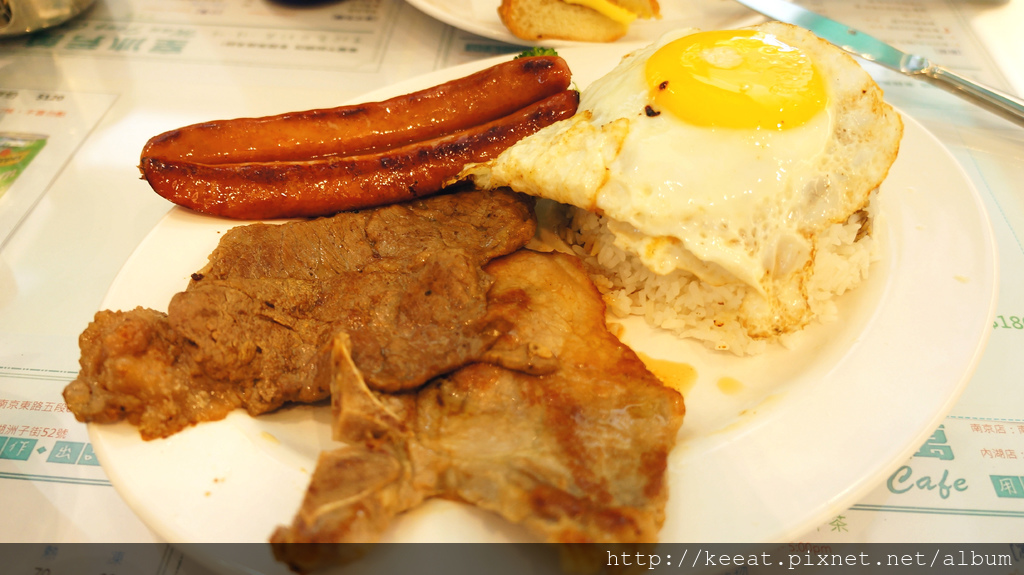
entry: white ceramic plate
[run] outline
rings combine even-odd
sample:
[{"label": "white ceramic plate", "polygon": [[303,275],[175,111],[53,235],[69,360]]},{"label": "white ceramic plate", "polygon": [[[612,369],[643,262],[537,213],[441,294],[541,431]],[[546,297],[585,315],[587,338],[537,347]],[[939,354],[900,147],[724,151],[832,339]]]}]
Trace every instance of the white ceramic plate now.
[{"label": "white ceramic plate", "polygon": [[[626,35],[617,41],[621,43],[637,42],[650,43],[666,32],[680,28],[720,29],[741,27],[763,21],[764,17],[757,14],[732,0],[674,0],[660,2],[661,19],[638,19],[631,24]],[[514,36],[502,23],[497,12],[501,0],[406,0],[409,4],[434,18],[459,29],[491,39],[521,45],[539,45],[557,47],[582,46],[588,43],[552,39],[539,42],[530,42]]]},{"label": "white ceramic plate", "polygon": [[[792,351],[779,348],[749,359],[714,353],[696,344],[650,330],[639,321],[627,322],[625,341],[649,356],[691,364],[699,377],[686,394],[687,416],[669,467],[671,494],[661,540],[673,542],[776,542],[792,540],[857,501],[909,457],[940,424],[970,378],[990,333],[996,299],[997,265],[993,233],[981,201],[963,171],[942,145],[916,122],[907,117],[903,146],[880,195],[881,215],[875,226],[886,253],[864,285],[840,299],[841,321],[807,328],[803,343]],[[149,527],[171,542],[262,542],[276,526],[289,523],[298,507],[319,451],[330,445],[327,407],[298,406],[254,419],[238,410],[223,421],[201,424],[164,440],[143,442],[129,424],[90,425],[91,440],[113,485]],[[224,230],[237,223],[173,209],[141,244],[113,283],[103,306],[115,310],[141,305],[163,310],[173,293],[184,288],[191,273],[201,268]],[[453,503],[434,501],[398,519],[385,537],[390,541],[488,541],[529,540],[524,532],[491,515]],[[620,59],[624,46],[560,49],[582,87],[607,71]],[[491,60],[431,74],[367,96],[373,100],[458,77],[496,61]],[[743,385],[722,391],[715,383],[727,375]]]}]

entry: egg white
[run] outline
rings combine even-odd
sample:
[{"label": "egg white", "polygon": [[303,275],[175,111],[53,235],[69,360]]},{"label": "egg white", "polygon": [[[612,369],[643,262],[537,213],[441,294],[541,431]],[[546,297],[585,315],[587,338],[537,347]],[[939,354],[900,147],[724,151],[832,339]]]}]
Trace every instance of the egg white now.
[{"label": "egg white", "polygon": [[769,337],[801,328],[811,317],[804,285],[813,268],[816,236],[832,224],[844,222],[867,205],[871,193],[881,183],[897,153],[903,126],[897,113],[883,101],[880,88],[851,57],[802,28],[770,22],[755,28],[807,53],[826,83],[827,107],[803,125],[785,130],[722,128],[695,126],[653,105],[644,71],[646,61],[659,47],[698,30],[678,30],[627,56],[612,71],[583,90],[579,112],[573,118],[554,124],[521,141],[490,162],[468,168],[465,174],[483,188],[504,187],[607,215],[618,246],[637,255],[650,270],[663,275],[682,269],[715,286],[740,282],[751,288],[742,321],[752,337]]}]

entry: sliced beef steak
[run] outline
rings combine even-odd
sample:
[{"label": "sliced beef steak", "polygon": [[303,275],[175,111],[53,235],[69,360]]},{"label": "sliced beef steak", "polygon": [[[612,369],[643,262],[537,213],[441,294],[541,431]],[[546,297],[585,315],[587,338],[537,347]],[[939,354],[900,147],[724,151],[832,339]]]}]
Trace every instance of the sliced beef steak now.
[{"label": "sliced beef steak", "polygon": [[174,296],[166,314],[145,309],[100,312],[80,338],[81,368],[78,378],[65,388],[65,400],[80,421],[110,422],[125,419],[138,426],[144,438],[164,437],[194,423],[222,418],[232,409],[243,406],[253,415],[276,409],[287,402],[314,402],[327,398],[329,390],[316,384],[315,354],[341,329],[352,336],[353,356],[373,388],[392,391],[417,387],[433,377],[480,358],[508,328],[508,322],[487,313],[486,294],[492,279],[480,269],[487,261],[520,248],[532,237],[535,227],[530,199],[515,194],[471,191],[429,198],[416,202],[304,222],[237,227],[227,234],[185,291]]},{"label": "sliced beef steak", "polygon": [[314,222],[292,222],[281,224],[255,224],[228,231],[211,254],[209,264],[199,272],[200,277],[216,279],[328,279],[338,274],[371,270],[400,270],[426,253],[449,249],[465,250],[479,265],[522,246],[533,235],[535,224],[531,199],[514,193],[465,191],[376,209],[343,213]]}]

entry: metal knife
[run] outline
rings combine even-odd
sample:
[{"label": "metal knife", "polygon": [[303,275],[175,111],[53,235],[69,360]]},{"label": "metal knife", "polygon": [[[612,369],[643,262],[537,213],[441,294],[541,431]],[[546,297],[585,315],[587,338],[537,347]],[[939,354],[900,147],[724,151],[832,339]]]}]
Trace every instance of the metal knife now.
[{"label": "metal knife", "polygon": [[772,19],[796,25],[806,29],[846,51],[895,71],[926,81],[982,106],[1024,127],[1024,101],[1010,94],[985,86],[931,62],[925,57],[903,52],[869,35],[801,7],[786,0],[735,0],[740,3]]}]

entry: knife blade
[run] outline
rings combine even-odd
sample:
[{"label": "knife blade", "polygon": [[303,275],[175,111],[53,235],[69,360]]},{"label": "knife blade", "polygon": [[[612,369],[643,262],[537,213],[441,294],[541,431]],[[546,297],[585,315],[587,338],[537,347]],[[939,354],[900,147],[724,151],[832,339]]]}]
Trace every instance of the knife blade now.
[{"label": "knife blade", "polygon": [[922,56],[904,52],[872,36],[785,0],[735,0],[739,3],[772,19],[802,27],[842,49],[857,56],[903,74],[925,81],[966,99],[1024,127],[1024,101],[1010,94],[979,83],[934,63]]}]

